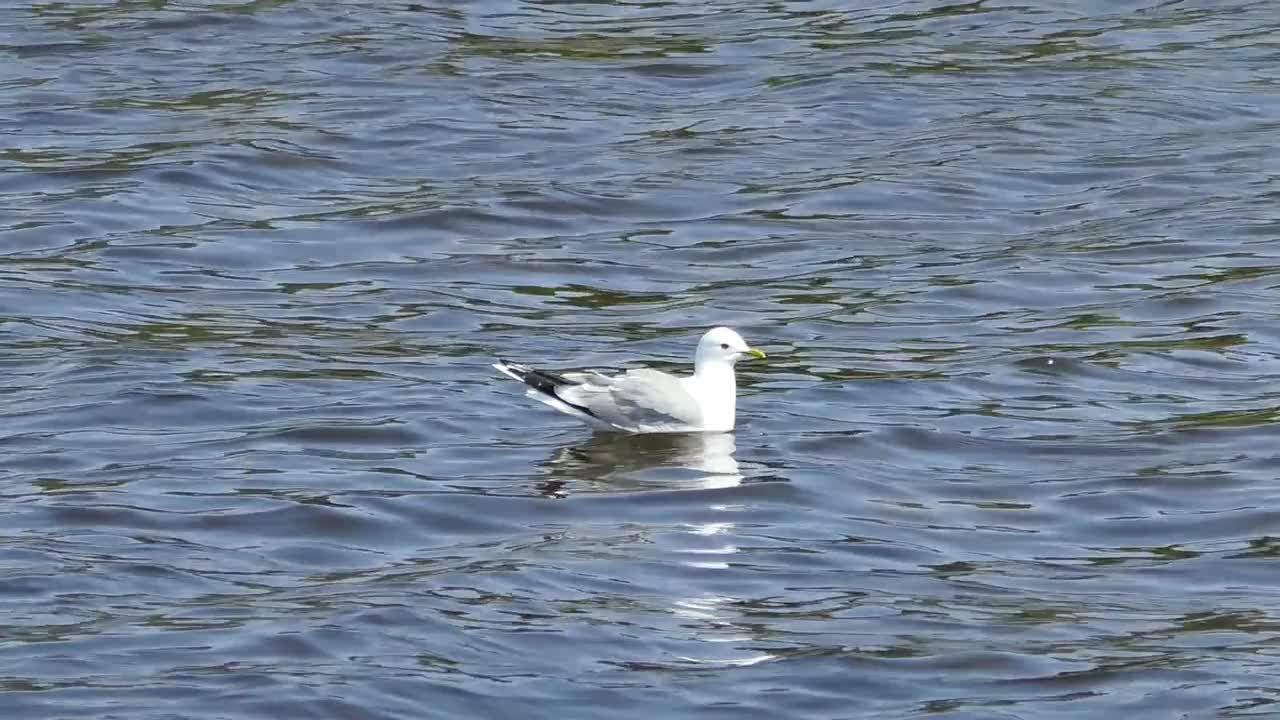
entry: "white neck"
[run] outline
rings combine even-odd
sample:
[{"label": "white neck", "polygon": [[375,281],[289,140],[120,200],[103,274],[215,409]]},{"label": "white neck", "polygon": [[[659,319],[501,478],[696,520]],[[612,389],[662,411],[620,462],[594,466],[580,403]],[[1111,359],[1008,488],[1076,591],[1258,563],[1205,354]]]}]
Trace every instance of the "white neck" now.
[{"label": "white neck", "polygon": [[729,431],[734,429],[736,418],[736,380],[733,366],[729,362],[719,361],[705,361],[695,364],[694,374],[688,379],[690,390],[703,398],[705,408],[713,408],[703,419],[705,429],[711,431]]}]

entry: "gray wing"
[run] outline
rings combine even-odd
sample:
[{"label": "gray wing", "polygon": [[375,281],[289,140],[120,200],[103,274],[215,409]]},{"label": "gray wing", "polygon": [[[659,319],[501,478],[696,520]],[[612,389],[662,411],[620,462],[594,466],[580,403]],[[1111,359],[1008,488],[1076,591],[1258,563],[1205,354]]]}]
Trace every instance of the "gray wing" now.
[{"label": "gray wing", "polygon": [[697,399],[686,390],[679,378],[656,370],[638,369],[612,378],[594,373],[565,376],[578,384],[556,388],[556,394],[566,402],[586,408],[599,419],[623,429],[697,429],[703,425],[703,415]]}]

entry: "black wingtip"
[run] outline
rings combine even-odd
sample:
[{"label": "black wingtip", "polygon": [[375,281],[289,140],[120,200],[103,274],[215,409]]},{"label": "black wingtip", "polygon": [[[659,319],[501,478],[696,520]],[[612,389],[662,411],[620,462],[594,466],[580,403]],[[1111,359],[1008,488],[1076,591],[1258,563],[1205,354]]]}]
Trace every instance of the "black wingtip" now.
[{"label": "black wingtip", "polygon": [[585,406],[567,401],[556,392],[558,388],[579,384],[553,372],[539,370],[509,362],[499,357],[498,362],[506,371],[518,378],[529,387],[583,413],[592,417],[596,417],[595,413]]}]

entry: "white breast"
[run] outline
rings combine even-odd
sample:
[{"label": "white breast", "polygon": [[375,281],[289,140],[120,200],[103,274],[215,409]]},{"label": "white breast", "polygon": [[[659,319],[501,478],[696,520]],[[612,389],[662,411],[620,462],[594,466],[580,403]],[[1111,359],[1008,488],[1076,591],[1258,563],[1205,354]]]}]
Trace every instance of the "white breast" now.
[{"label": "white breast", "polygon": [[710,432],[728,432],[734,429],[736,422],[736,381],[732,367],[727,365],[722,369],[704,370],[682,380],[687,391],[698,399],[702,411],[702,430]]}]

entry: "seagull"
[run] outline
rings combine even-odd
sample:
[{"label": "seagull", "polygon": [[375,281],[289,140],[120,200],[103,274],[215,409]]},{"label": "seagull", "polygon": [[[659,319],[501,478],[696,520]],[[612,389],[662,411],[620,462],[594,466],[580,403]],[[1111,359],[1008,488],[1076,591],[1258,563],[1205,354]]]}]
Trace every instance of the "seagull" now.
[{"label": "seagull", "polygon": [[749,347],[738,333],[728,327],[716,327],[705,333],[697,344],[692,376],[679,377],[651,369],[634,369],[613,377],[592,371],[558,374],[500,360],[492,366],[502,373],[528,386],[526,395],[586,422],[596,429],[615,432],[652,433],[730,432],[735,428],[736,398],[735,363],[746,356],[765,359],[764,351]]}]

